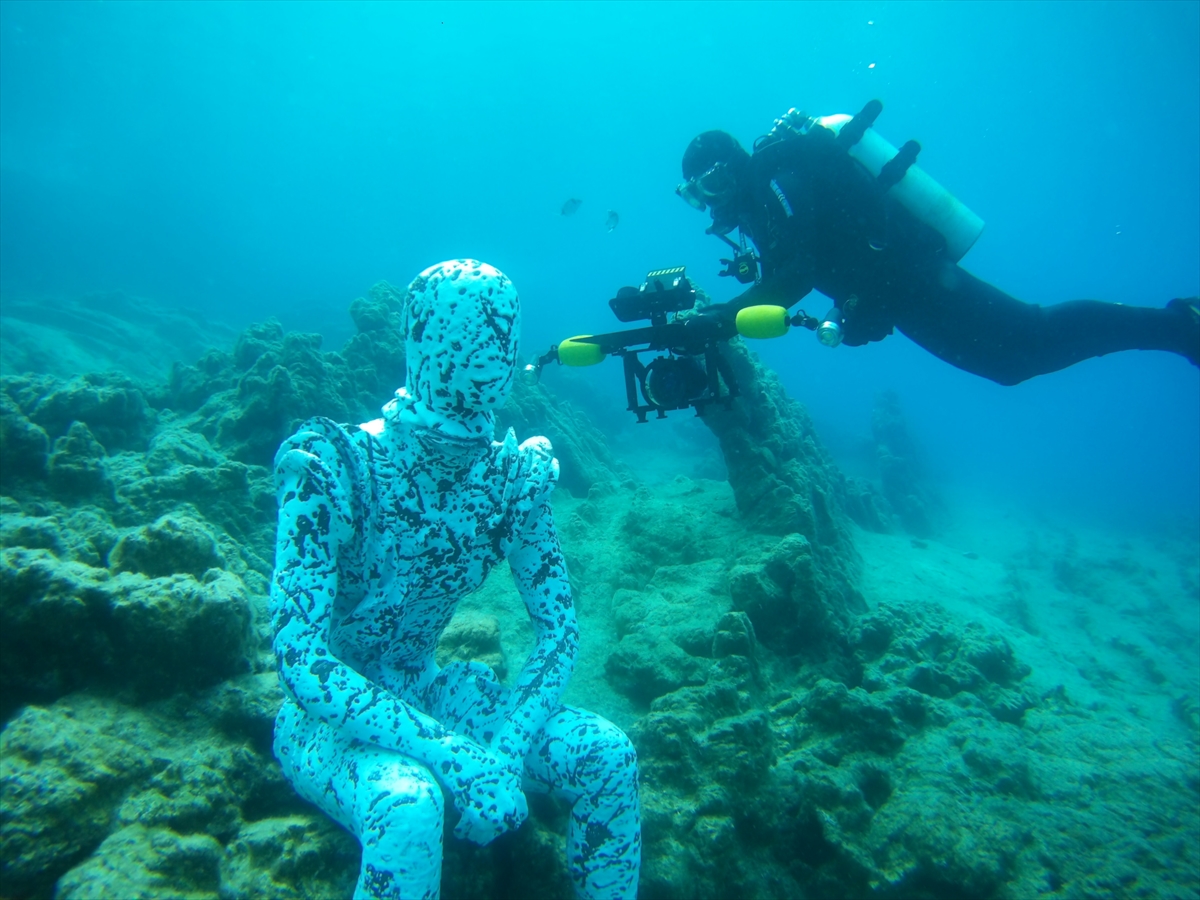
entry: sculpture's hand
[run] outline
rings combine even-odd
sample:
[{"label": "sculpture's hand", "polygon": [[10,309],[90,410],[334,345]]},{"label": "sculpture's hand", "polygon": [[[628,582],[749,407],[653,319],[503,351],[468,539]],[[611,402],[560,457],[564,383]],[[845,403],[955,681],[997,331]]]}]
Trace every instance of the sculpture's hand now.
[{"label": "sculpture's hand", "polygon": [[455,749],[451,760],[442,764],[442,779],[452,796],[455,807],[462,815],[454,831],[455,836],[484,846],[500,835],[519,827],[528,814],[527,802],[521,787],[520,769],[499,758],[473,742],[465,742]]}]

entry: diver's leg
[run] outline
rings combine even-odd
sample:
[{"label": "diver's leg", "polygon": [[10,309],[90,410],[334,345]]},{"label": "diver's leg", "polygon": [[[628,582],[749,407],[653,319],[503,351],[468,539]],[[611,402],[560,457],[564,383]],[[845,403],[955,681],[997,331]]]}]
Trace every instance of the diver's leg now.
[{"label": "diver's leg", "polygon": [[327,725],[310,719],[291,701],[285,702],[276,720],[275,755],[298,794],[313,803],[358,837],[362,847],[360,873],[354,896],[355,900],[407,900],[411,898],[437,898],[440,888],[444,802],[440,787],[426,768],[408,757],[345,738]]},{"label": "diver's leg", "polygon": [[1089,300],[1076,300],[1045,307],[1021,302],[958,267],[949,265],[921,274],[895,298],[896,328],[920,346],[955,366],[1008,386],[1041,374],[1056,371],[1092,357],[1123,350],[1164,350],[1193,357],[1200,334],[1181,309],[1140,307]]},{"label": "diver's leg", "polygon": [[526,775],[530,790],[544,789],[571,802],[568,842],[568,862],[577,895],[582,898],[636,898],[641,863],[641,825],[636,752],[627,736],[615,725],[594,714],[566,706],[549,721],[526,758]]}]

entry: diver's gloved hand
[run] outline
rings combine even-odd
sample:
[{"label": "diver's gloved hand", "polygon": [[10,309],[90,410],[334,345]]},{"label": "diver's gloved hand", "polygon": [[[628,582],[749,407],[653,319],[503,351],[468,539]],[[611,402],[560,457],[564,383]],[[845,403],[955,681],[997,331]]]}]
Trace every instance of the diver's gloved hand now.
[{"label": "diver's gloved hand", "polygon": [[681,322],[693,341],[704,342],[711,340],[723,340],[737,336],[736,317],[738,310],[731,302],[698,307],[678,313],[676,321]]},{"label": "diver's gloved hand", "polygon": [[772,137],[803,136],[808,130],[812,120],[805,112],[793,107],[779,117],[774,120],[773,126],[768,135]]},{"label": "diver's gloved hand", "polygon": [[503,833],[517,829],[528,815],[527,801],[521,787],[520,769],[513,766],[510,761],[499,758],[473,742],[465,741],[455,749],[452,771],[442,773],[443,780],[461,817],[454,831],[454,836],[484,846]]},{"label": "diver's gloved hand", "polygon": [[726,321],[732,323],[736,317],[738,311],[742,308],[738,303],[739,297],[734,300],[720,303],[711,303],[702,307],[696,307],[679,316],[682,318],[688,316],[699,319],[716,320]]}]

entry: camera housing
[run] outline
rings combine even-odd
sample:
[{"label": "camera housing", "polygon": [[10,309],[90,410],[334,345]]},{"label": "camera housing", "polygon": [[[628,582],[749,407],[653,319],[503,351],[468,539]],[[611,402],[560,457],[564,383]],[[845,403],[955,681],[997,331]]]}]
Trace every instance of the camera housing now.
[{"label": "camera housing", "polygon": [[640,287],[624,287],[618,290],[616,297],[609,300],[609,305],[619,321],[626,323],[648,319],[655,325],[665,324],[667,314],[690,309],[695,305],[695,290],[686,276],[684,266],[654,270],[648,273],[644,282]]},{"label": "camera housing", "polygon": [[[650,327],[624,333],[631,340],[613,351],[623,359],[628,409],[636,415],[639,423],[647,421],[647,414],[652,412],[664,419],[667,411],[694,408],[702,416],[708,403],[719,402],[727,406],[738,391],[731,369],[720,354],[717,345],[737,333],[730,322],[702,312],[668,321],[669,315],[692,310],[696,300],[696,291],[686,276],[684,266],[652,270],[639,288],[622,288],[608,304],[621,322],[650,319]],[[638,357],[642,352],[667,352],[645,364]],[[647,343],[646,347],[633,349],[630,343]],[[726,393],[721,388],[722,379],[728,388]]]},{"label": "camera housing", "polygon": [[[696,415],[704,415],[707,405],[720,402],[727,410],[739,390],[731,367],[718,347],[738,334],[735,315],[725,308],[716,306],[694,311],[696,292],[681,266],[649,271],[641,287],[622,287],[608,305],[622,323],[649,319],[651,324],[622,331],[572,337],[555,346],[525,367],[521,378],[535,383],[543,366],[551,361],[571,366],[592,366],[611,354],[622,359],[628,410],[643,424],[651,412],[664,419],[668,410],[696,409]],[[640,353],[659,353],[648,365],[641,362]]]}]

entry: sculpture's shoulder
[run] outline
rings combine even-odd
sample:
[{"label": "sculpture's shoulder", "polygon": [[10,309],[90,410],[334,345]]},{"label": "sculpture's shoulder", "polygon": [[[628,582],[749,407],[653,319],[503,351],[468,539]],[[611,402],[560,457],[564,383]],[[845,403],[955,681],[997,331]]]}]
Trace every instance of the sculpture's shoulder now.
[{"label": "sculpture's shoulder", "polygon": [[378,453],[377,440],[368,426],[346,426],[324,417],[313,417],[302,423],[293,434],[283,440],[275,457],[274,466],[277,489],[283,489],[299,470],[306,469],[319,476],[318,481],[328,498],[345,507],[341,511],[352,518],[360,517],[371,490],[371,457]]}]

